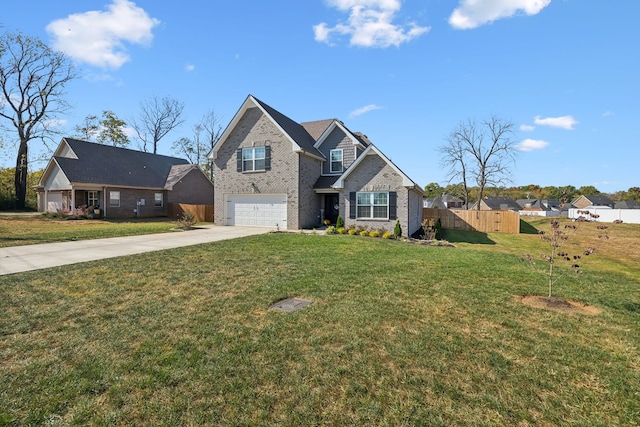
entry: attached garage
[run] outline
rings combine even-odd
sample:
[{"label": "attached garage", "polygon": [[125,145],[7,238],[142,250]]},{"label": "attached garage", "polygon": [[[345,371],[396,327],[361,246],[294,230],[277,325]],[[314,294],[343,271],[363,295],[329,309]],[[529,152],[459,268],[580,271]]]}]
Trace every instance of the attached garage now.
[{"label": "attached garage", "polygon": [[231,195],[226,195],[225,209],[225,225],[265,227],[287,229],[287,194],[233,194]]}]

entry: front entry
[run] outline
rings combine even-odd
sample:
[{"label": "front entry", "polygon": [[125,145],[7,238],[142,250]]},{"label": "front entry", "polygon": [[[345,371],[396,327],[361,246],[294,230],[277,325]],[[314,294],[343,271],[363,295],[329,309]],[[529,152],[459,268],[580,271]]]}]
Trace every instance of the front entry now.
[{"label": "front entry", "polygon": [[331,224],[335,224],[339,215],[339,194],[325,194],[324,213],[324,218],[330,220]]}]

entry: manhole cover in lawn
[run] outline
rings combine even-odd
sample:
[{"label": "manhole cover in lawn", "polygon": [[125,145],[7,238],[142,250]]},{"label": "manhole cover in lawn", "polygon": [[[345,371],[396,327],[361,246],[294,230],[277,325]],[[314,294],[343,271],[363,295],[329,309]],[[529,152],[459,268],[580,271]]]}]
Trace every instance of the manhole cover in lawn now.
[{"label": "manhole cover in lawn", "polygon": [[299,298],[289,298],[280,301],[270,307],[272,309],[285,312],[292,312],[296,311],[313,303],[312,301]]}]

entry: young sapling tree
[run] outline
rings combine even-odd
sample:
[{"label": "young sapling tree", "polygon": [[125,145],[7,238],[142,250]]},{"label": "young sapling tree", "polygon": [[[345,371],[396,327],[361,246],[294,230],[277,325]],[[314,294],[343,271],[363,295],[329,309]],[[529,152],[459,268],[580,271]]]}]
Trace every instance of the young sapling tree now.
[{"label": "young sapling tree", "polygon": [[[550,222],[550,229],[548,232],[541,230],[538,232],[542,240],[548,243],[549,248],[549,252],[541,254],[541,258],[548,263],[548,269],[546,273],[548,285],[548,297],[551,298],[553,294],[553,287],[556,282],[562,275],[565,271],[573,271],[578,274],[583,274],[580,265],[582,261],[583,257],[587,257],[594,253],[597,248],[590,246],[580,252],[571,254],[562,249],[569,240],[571,234],[575,234],[581,224],[587,222],[596,221],[600,216],[587,210],[580,210],[576,212],[580,215],[574,224],[566,224],[562,225],[560,221],[555,219]],[[608,225],[599,223],[596,227],[597,233],[597,237],[602,240],[609,240]],[[565,261],[571,266],[569,270],[559,270],[556,261]],[[521,260],[534,264],[534,258],[529,254],[525,254],[521,256]],[[619,220],[614,223],[622,223]]]}]

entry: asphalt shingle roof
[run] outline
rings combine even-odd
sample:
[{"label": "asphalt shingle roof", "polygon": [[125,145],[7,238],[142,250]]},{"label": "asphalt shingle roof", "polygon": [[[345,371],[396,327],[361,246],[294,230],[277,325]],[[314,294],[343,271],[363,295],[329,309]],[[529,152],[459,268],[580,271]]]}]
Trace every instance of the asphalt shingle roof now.
[{"label": "asphalt shingle roof", "polygon": [[188,161],[184,159],[149,153],[83,141],[70,138],[64,138],[77,157],[77,159],[58,156],[54,157],[71,183],[100,184],[114,186],[120,186],[144,188],[164,188],[173,165],[189,165]]},{"label": "asphalt shingle roof", "polygon": [[255,100],[279,125],[296,143],[303,150],[308,153],[310,153],[320,157],[324,157],[323,154],[314,147],[315,140],[307,131],[303,126],[266,104],[254,97]]}]

